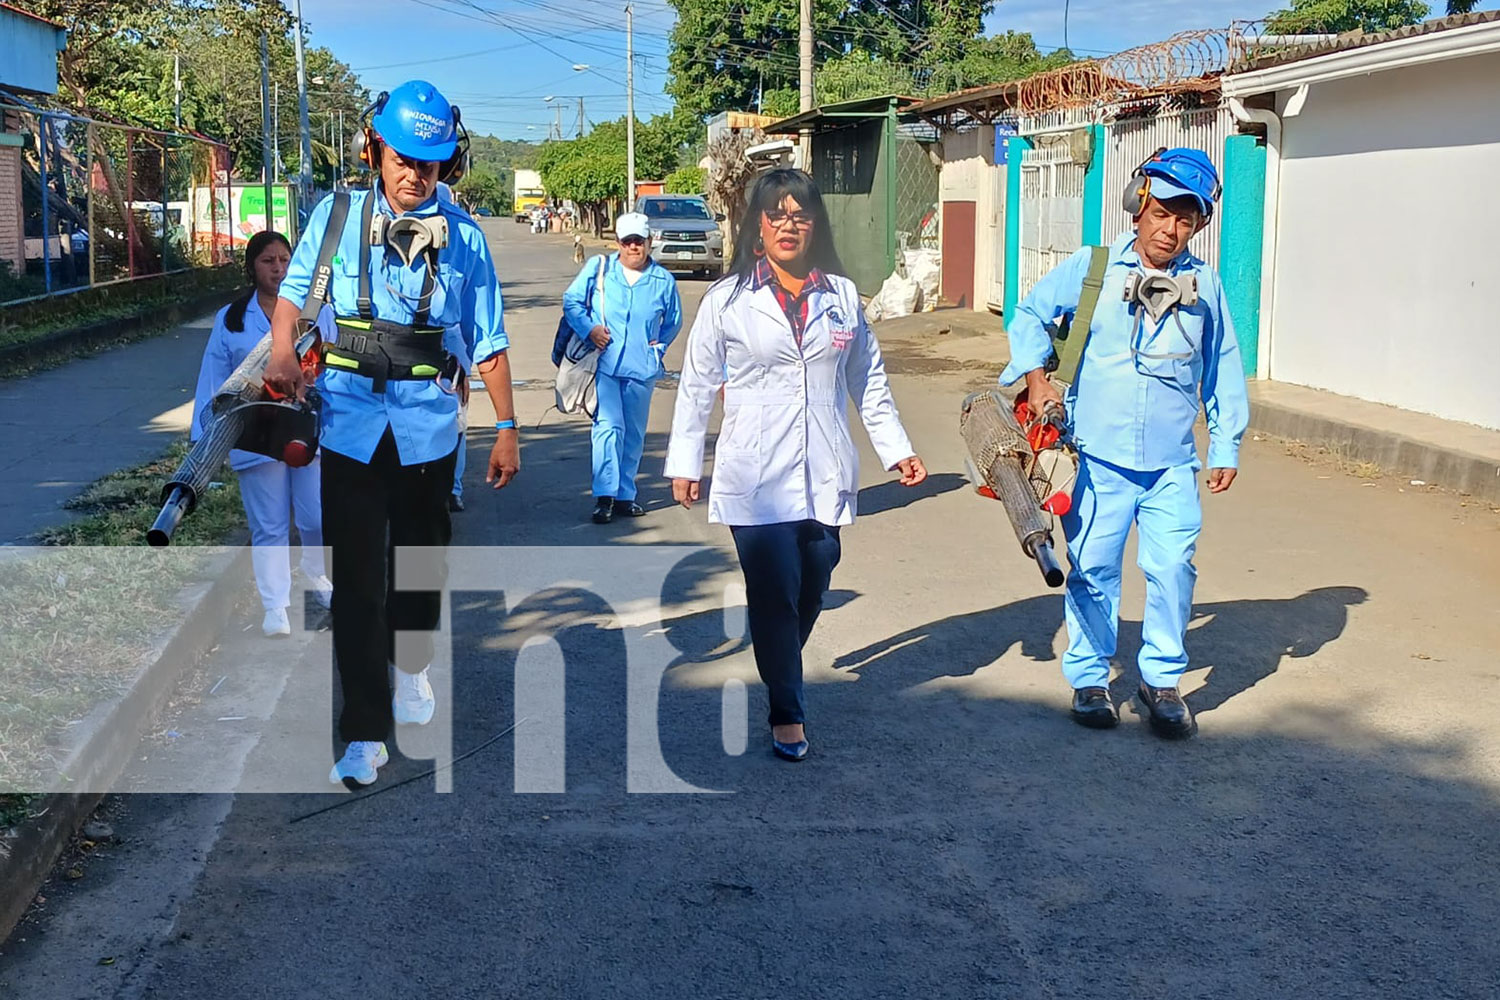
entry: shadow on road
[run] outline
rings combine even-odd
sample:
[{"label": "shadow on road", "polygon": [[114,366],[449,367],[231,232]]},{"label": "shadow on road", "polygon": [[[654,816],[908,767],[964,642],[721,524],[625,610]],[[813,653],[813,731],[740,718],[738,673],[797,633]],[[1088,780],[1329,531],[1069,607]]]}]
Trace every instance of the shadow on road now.
[{"label": "shadow on road", "polygon": [[[1185,699],[1196,713],[1208,713],[1276,672],[1284,658],[1311,656],[1343,633],[1348,621],[1348,606],[1363,603],[1369,594],[1360,587],[1322,587],[1290,599],[1233,601],[1195,605],[1193,621],[1207,623],[1191,627],[1186,640],[1191,669],[1211,667],[1205,684]],[[998,659],[1018,643],[1023,656],[1038,662],[1057,660],[1057,648],[1064,644],[1062,595],[1046,595],[987,610],[954,616],[908,630],[837,657],[833,666],[885,683],[911,686],[939,676],[966,676]],[[1140,622],[1122,620],[1115,662],[1122,670],[1110,685],[1113,698],[1120,703],[1134,695],[1140,679],[1134,662],[1140,647]]]},{"label": "shadow on road", "polygon": [[907,507],[920,501],[965,487],[968,483],[964,475],[953,473],[934,473],[917,487],[907,487],[894,480],[863,488],[859,491],[857,508],[860,516],[868,516]]}]

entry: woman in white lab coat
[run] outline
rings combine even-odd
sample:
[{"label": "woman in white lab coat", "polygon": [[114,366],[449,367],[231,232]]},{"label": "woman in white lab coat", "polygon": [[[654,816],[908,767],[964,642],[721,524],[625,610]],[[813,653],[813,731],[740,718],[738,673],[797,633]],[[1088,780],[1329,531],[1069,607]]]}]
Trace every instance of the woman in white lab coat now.
[{"label": "woman in white lab coat", "polygon": [[839,529],[854,519],[859,480],[857,455],[848,424],[846,399],[854,400],[883,468],[899,472],[902,484],[915,487],[927,474],[903,429],[891,395],[877,343],[863,315],[860,298],[838,259],[824,202],[809,176],[795,169],[776,169],[760,175],[750,192],[748,215],[736,241],[731,272],[706,292],[688,340],[665,467],[677,501],[688,507],[699,498],[707,426],[716,395],[724,388],[724,418],[715,446],[708,520],[730,526],[746,579],[748,619],[758,670],[769,694],[773,752],[786,760],[802,760],[807,753],[801,655],[840,555]]},{"label": "woman in white lab coat", "polygon": [[[323,607],[331,606],[332,587],[325,573],[320,494],[321,463],[317,456],[307,467],[295,468],[265,456],[237,449],[230,452],[230,466],[235,470],[251,534],[253,567],[264,611],[262,630],[267,637],[283,637],[291,634],[287,609],[290,603],[291,573],[288,545],[293,512],[301,541],[301,567],[309,590]],[[197,387],[191,437],[196,440],[212,420],[210,403],[218,388],[269,331],[269,321],[292,254],[289,242],[280,233],[265,231],[255,234],[247,244],[245,268],[252,287],[218,313],[204,353]],[[318,325],[327,341],[335,337],[331,313],[325,308]]]}]

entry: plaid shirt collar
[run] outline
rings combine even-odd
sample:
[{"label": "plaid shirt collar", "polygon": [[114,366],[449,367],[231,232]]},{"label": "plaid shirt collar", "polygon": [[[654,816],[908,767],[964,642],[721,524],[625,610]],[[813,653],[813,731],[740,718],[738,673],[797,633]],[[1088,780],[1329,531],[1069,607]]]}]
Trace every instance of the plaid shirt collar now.
[{"label": "plaid shirt collar", "polygon": [[751,278],[751,289],[756,290],[770,286],[790,325],[799,347],[802,341],[808,318],[808,307],[812,293],[816,291],[829,292],[835,290],[826,275],[817,268],[810,269],[800,292],[794,296],[779,283],[769,262],[764,256],[758,260]]}]

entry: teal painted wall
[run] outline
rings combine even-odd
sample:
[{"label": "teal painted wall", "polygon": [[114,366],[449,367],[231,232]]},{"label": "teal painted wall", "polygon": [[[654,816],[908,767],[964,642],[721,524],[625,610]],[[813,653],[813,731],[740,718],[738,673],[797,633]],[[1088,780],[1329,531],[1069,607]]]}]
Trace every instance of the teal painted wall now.
[{"label": "teal painted wall", "polygon": [[1220,258],[1219,270],[1247,376],[1253,377],[1257,367],[1260,317],[1260,300],[1266,166],[1266,149],[1256,136],[1234,135],[1227,138],[1225,147]]},{"label": "teal painted wall", "polygon": [[1021,153],[1032,146],[1030,140],[1013,135],[1009,140],[1007,159],[1007,185],[1005,223],[1004,271],[1005,277],[1003,308],[1003,318],[1006,322],[1014,315],[1019,281],[1019,235],[1021,216]]},{"label": "teal painted wall", "polygon": [[1102,229],[1105,164],[1105,130],[1103,125],[1094,125],[1089,128],[1092,136],[1092,154],[1085,176],[1084,184],[1082,222],[1082,244],[1087,246],[1104,244]]}]

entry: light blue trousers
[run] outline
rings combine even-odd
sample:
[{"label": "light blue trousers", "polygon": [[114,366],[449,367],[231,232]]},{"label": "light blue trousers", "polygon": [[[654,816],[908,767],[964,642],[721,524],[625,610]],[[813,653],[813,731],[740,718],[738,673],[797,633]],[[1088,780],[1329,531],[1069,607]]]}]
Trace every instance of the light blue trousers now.
[{"label": "light blue trousers", "polygon": [[455,468],[453,485],[451,493],[455,496],[461,498],[463,493],[463,477],[465,473],[467,462],[467,448],[466,433],[460,432]]},{"label": "light blue trousers", "polygon": [[1138,664],[1142,680],[1153,687],[1175,687],[1188,664],[1184,643],[1197,573],[1192,561],[1202,522],[1195,463],[1149,472],[1129,471],[1081,454],[1072,511],[1062,519],[1071,567],[1066,583],[1065,604],[1069,643],[1061,668],[1072,687],[1108,686],[1109,660],[1116,652],[1123,554],[1132,525],[1138,525],[1138,564],[1146,578],[1146,596]]},{"label": "light blue trousers", "polygon": [[636,478],[642,457],[647,423],[654,382],[608,376],[600,373],[596,380],[598,407],[592,430],[592,492],[595,497],[611,497],[617,500],[632,501],[637,497]]}]

